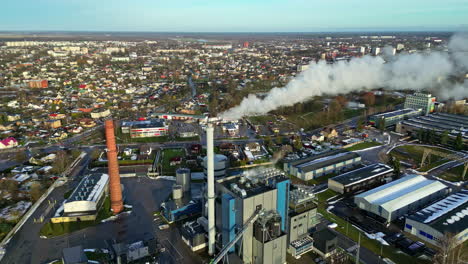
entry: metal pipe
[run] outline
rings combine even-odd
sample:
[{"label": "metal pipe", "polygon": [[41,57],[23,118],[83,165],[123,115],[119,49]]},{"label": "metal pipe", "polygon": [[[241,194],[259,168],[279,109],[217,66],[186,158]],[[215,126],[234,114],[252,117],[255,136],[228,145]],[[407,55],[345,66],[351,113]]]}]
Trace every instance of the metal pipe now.
[{"label": "metal pipe", "polygon": [[215,228],[215,207],[214,172],[214,129],[212,124],[209,122],[206,130],[207,140],[207,188],[208,210],[208,252],[210,256],[214,255],[215,251],[215,237],[216,233]]},{"label": "metal pipe", "polygon": [[114,127],[113,120],[106,120],[105,123],[106,145],[107,147],[108,171],[109,177],[109,188],[110,192],[111,208],[114,214],[117,214],[123,211],[122,190],[121,188],[119,168],[117,154],[117,150],[114,132]]}]

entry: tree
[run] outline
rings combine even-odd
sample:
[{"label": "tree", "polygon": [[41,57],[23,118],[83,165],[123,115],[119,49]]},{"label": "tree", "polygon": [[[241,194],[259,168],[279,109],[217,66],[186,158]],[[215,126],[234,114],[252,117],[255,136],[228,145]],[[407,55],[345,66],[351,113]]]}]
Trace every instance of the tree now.
[{"label": "tree", "polygon": [[381,118],[379,124],[379,130],[383,132],[384,130],[385,132],[386,124],[385,118]]},{"label": "tree", "polygon": [[374,93],[370,92],[365,93],[362,97],[362,99],[367,107],[372,106],[375,104],[375,97]]},{"label": "tree", "polygon": [[52,171],[57,174],[59,174],[63,173],[69,164],[70,162],[70,160],[66,152],[62,150],[57,152],[56,157]]},{"label": "tree", "polygon": [[449,133],[448,131],[444,131],[441,136],[440,139],[440,143],[443,145],[447,145],[448,143],[449,137]]},{"label": "tree", "polygon": [[301,150],[303,146],[302,143],[301,137],[300,136],[296,136],[294,139],[293,144],[295,149],[297,150]]},{"label": "tree", "polygon": [[36,182],[32,184],[29,191],[32,201],[37,201],[41,196],[43,192],[42,189],[42,185],[40,183]]},{"label": "tree", "polygon": [[463,140],[462,135],[463,134],[459,133],[456,138],[455,141],[454,146],[456,150],[463,150],[464,146],[463,145]]},{"label": "tree", "polygon": [[393,168],[394,172],[398,179],[401,175],[401,166],[399,158],[394,156],[390,154],[388,161],[388,165],[389,165]]},{"label": "tree", "polygon": [[463,263],[468,259],[467,255],[468,249],[467,251],[462,242],[459,245],[457,238],[453,234],[449,233],[445,233],[438,243],[438,250],[437,254],[433,257],[433,263],[438,264],[454,264]]},{"label": "tree", "polygon": [[362,117],[359,117],[356,123],[356,130],[360,132],[361,131],[363,130],[364,126],[365,119],[364,116],[360,116]]}]

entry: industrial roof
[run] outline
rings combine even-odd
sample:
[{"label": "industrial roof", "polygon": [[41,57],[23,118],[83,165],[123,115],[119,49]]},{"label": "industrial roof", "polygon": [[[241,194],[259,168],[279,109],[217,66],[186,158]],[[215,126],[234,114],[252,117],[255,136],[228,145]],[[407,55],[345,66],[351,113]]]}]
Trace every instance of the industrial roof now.
[{"label": "industrial roof", "polygon": [[399,110],[383,113],[374,115],[374,117],[379,118],[388,118],[396,116],[404,115],[408,114],[413,113],[415,114],[420,112],[419,110],[415,110],[411,108],[407,108]]},{"label": "industrial roof", "polygon": [[406,206],[432,194],[447,188],[447,186],[438,181],[426,179],[424,176],[412,174],[414,175],[409,175],[389,183],[355,196],[361,198],[372,204],[380,206],[389,212],[391,212]]},{"label": "industrial roof", "polygon": [[228,189],[232,191],[235,195],[239,197],[244,198],[257,195],[262,193],[276,189],[275,183],[277,183],[289,180],[281,171],[274,169],[258,169],[260,170],[255,170],[244,172],[244,174],[233,176],[216,181],[222,184]]},{"label": "industrial roof", "polygon": [[380,163],[376,163],[354,170],[348,172],[332,178],[330,179],[341,184],[345,186],[354,184],[377,177],[381,175],[393,172],[393,170],[390,166]]},{"label": "industrial roof", "polygon": [[296,167],[303,172],[311,171],[314,170],[332,165],[341,162],[359,157],[357,153],[344,150],[336,150],[327,152],[296,161],[290,163],[291,165]]},{"label": "industrial roof", "polygon": [[109,181],[109,176],[106,174],[92,174],[84,177],[81,181],[67,200],[67,202],[80,201],[89,201],[96,202],[102,192],[107,185]]},{"label": "industrial roof", "polygon": [[425,129],[433,130],[433,129],[440,132],[445,131],[449,131],[453,136],[461,132],[465,138],[468,138],[468,119],[466,116],[460,115],[441,113],[436,113],[426,116],[422,116],[411,118],[402,122],[402,123],[407,125]]},{"label": "industrial roof", "polygon": [[468,190],[463,190],[453,194],[437,202],[430,205],[408,217],[415,221],[423,223],[428,225],[442,233],[446,232],[457,233],[461,232],[468,228]]}]

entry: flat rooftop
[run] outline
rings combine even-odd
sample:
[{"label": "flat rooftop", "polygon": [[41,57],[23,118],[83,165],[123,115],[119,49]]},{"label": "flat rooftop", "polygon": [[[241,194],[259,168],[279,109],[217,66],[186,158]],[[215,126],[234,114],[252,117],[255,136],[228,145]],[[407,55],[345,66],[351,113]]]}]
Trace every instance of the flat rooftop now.
[{"label": "flat rooftop", "polygon": [[240,175],[233,176],[216,181],[222,184],[226,188],[232,191],[236,195],[242,198],[245,198],[253,196],[272,190],[276,189],[275,183],[285,181],[290,179],[285,176],[283,172],[276,169],[272,169],[264,169],[248,171]]},{"label": "flat rooftop", "polygon": [[346,186],[359,183],[379,176],[385,174],[393,172],[393,169],[389,166],[381,163],[378,163],[370,165],[354,170],[353,170],[330,179],[343,185]]},{"label": "flat rooftop", "polygon": [[463,231],[468,228],[468,190],[464,190],[454,193],[439,201],[430,205],[410,216],[408,218],[418,222],[426,224],[439,231],[442,233],[448,232],[453,233],[458,233]]},{"label": "flat rooftop", "polygon": [[344,150],[335,150],[316,155],[303,159],[291,162],[290,164],[294,167],[296,167],[302,171],[305,172],[314,170],[332,165],[338,163],[360,157],[357,153]]},{"label": "flat rooftop", "polygon": [[399,110],[384,113],[373,115],[373,117],[380,118],[385,117],[383,118],[388,118],[396,116],[404,115],[408,114],[413,113],[415,114],[420,112],[420,111],[412,109],[413,108],[407,108]]},{"label": "flat rooftop", "polygon": [[106,188],[109,181],[109,176],[106,174],[99,174],[95,173],[97,174],[93,174],[85,176],[78,185],[70,196],[66,201],[68,202],[79,201],[89,201],[96,202],[100,195],[104,190]]}]

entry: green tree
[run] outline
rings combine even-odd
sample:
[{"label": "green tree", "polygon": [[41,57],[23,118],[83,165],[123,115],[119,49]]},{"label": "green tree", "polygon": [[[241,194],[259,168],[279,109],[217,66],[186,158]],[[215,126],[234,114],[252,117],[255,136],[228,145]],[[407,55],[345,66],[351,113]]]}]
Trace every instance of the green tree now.
[{"label": "green tree", "polygon": [[443,145],[447,145],[448,143],[449,137],[449,133],[448,131],[444,131],[441,136],[440,139],[440,143]]},{"label": "green tree", "polygon": [[301,150],[303,146],[302,143],[301,137],[300,136],[296,136],[294,139],[293,144],[294,144],[294,148],[297,150]]},{"label": "green tree", "polygon": [[385,131],[386,126],[386,122],[385,118],[381,118],[379,124],[379,130],[383,132],[384,131]]},{"label": "green tree", "polygon": [[464,146],[463,145],[463,140],[462,135],[463,134],[459,133],[456,138],[455,140],[455,144],[454,146],[456,150],[463,150]]},{"label": "green tree", "polygon": [[364,126],[365,119],[364,116],[363,116],[359,117],[359,118],[356,123],[356,130],[360,132],[363,130]]}]

